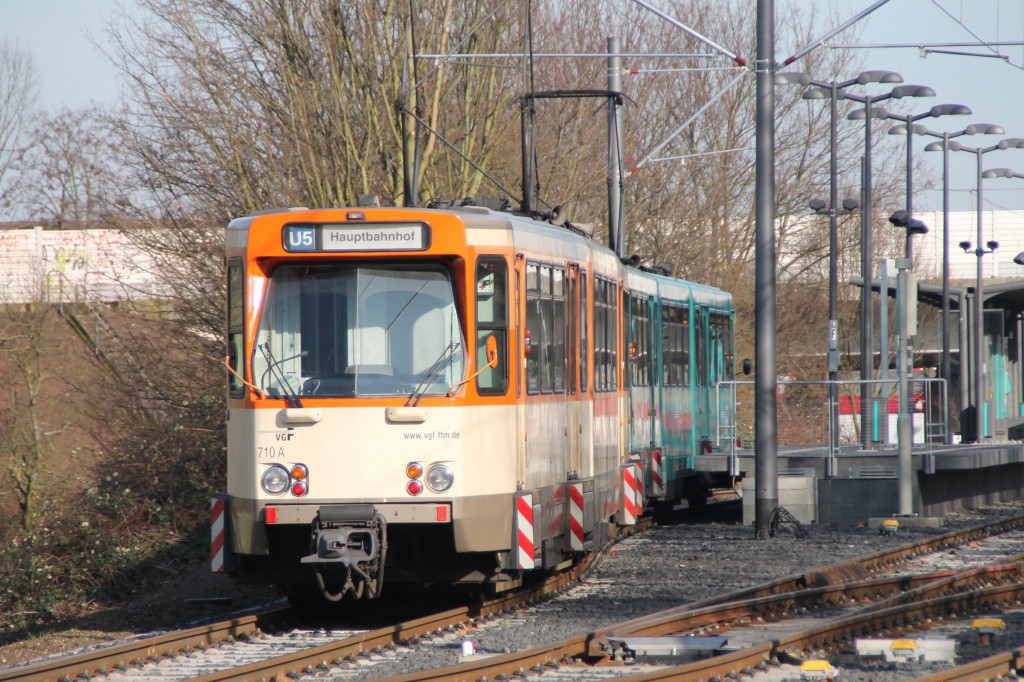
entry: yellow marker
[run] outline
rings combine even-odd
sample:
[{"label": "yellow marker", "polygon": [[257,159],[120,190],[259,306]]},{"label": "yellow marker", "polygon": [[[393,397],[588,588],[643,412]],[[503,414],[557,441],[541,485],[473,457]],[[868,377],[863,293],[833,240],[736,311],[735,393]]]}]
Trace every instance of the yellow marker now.
[{"label": "yellow marker", "polygon": [[986,631],[994,633],[996,630],[1001,631],[1005,629],[1005,623],[1002,619],[996,618],[981,618],[973,620],[972,624],[973,629],[985,632]]},{"label": "yellow marker", "polygon": [[839,671],[831,665],[829,661],[821,659],[814,659],[805,661],[801,665],[801,680],[836,680],[839,676]]}]

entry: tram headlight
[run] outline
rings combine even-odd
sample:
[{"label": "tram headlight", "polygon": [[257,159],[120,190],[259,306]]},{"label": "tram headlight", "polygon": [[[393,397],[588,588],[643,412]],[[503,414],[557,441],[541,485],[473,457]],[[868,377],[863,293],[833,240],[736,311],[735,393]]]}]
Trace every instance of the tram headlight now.
[{"label": "tram headlight", "polygon": [[267,493],[273,495],[278,495],[283,493],[289,488],[291,481],[291,476],[288,470],[278,465],[275,465],[268,468],[263,474],[261,478],[261,487]]},{"label": "tram headlight", "polygon": [[452,486],[453,480],[453,475],[450,469],[446,465],[440,464],[436,464],[429,468],[426,475],[426,482],[431,491],[438,493],[444,492]]}]

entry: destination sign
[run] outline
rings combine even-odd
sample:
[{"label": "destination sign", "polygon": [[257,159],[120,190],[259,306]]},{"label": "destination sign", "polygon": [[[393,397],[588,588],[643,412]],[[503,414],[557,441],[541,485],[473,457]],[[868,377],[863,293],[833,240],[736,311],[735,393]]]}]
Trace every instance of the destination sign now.
[{"label": "destination sign", "polygon": [[283,237],[285,250],[291,252],[359,252],[382,251],[416,251],[428,249],[430,242],[429,226],[421,223],[399,223],[373,224],[360,223],[356,224],[290,225],[285,227]]}]

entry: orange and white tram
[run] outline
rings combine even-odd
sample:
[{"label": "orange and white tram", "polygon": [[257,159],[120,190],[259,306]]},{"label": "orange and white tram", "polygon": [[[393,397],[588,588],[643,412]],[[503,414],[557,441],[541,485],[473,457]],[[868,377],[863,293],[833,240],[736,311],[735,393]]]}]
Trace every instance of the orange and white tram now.
[{"label": "orange and white tram", "polygon": [[227,491],[213,498],[213,567],[246,582],[277,583],[293,597],[376,598],[384,588],[467,585],[496,591],[517,585],[537,570],[555,570],[603,543],[615,525],[632,525],[648,503],[672,504],[693,491],[694,461],[714,434],[708,399],[712,366],[722,379],[731,378],[733,310],[729,294],[625,266],[612,252],[571,229],[484,208],[438,209],[372,208],[282,211],[235,219],[227,229],[228,451]]}]

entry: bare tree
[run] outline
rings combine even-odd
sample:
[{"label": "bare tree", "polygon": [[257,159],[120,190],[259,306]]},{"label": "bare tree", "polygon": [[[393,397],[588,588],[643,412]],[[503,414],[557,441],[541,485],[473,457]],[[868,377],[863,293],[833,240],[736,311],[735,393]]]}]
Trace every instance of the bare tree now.
[{"label": "bare tree", "polygon": [[[132,86],[125,135],[137,172],[148,177],[151,187],[187,200],[191,208],[212,211],[220,218],[279,205],[327,206],[352,204],[357,194],[381,194],[386,203],[401,199],[405,172],[399,155],[414,127],[402,124],[404,111],[416,112],[425,127],[456,130],[452,141],[479,165],[487,165],[494,136],[500,133],[495,116],[512,95],[499,85],[503,70],[479,70],[473,80],[449,77],[465,69],[442,60],[430,68],[413,68],[411,57],[412,37],[419,36],[417,49],[445,54],[456,42],[489,51],[502,48],[510,18],[482,0],[462,1],[325,3],[309,0],[223,2],[204,0],[183,5],[166,0],[144,0],[153,20],[129,22],[121,34],[120,63]],[[440,177],[469,192],[479,181],[478,173],[449,154],[439,156],[437,139],[425,137],[419,153],[428,196]]]},{"label": "bare tree", "polygon": [[30,55],[5,40],[0,42],[0,207],[11,208],[18,184],[16,179],[12,180],[10,172],[29,145],[28,129],[35,114],[34,108],[38,90],[35,70]]},{"label": "bare tree", "polygon": [[110,214],[110,201],[116,198],[117,189],[123,185],[123,174],[119,162],[120,156],[106,116],[96,107],[79,110],[63,110],[38,122],[32,129],[33,144],[22,156],[19,169],[23,182],[20,199],[30,217],[44,221],[56,228],[73,227],[103,227]]},{"label": "bare tree", "polygon": [[[209,333],[219,332],[221,313],[220,253],[223,221],[232,216],[282,205],[350,205],[358,194],[380,194],[384,202],[401,201],[408,169],[401,161],[402,149],[416,151],[424,199],[489,193],[481,167],[507,187],[519,186],[518,95],[530,91],[605,87],[606,67],[600,59],[413,59],[413,53],[457,54],[579,51],[604,52],[606,35],[623,35],[628,53],[701,53],[671,62],[638,60],[641,74],[626,83],[629,98],[626,152],[630,164],[653,153],[672,131],[679,131],[659,155],[676,161],[652,161],[626,180],[630,249],[646,261],[670,264],[677,275],[734,291],[741,321],[753,320],[752,272],[754,260],[754,80],[751,72],[633,3],[533,2],[533,36],[526,36],[524,10],[499,1],[353,2],[340,5],[309,0],[200,0],[184,5],[166,0],[144,0],[152,19],[129,21],[122,34],[118,58],[132,85],[122,134],[135,181],[124,201],[131,231],[161,259],[159,270],[176,317]],[[802,100],[800,88],[777,89],[777,171],[779,279],[794,283],[792,305],[780,295],[780,352],[807,350],[807,329],[825,329],[824,305],[807,306],[808,296],[819,296],[827,274],[828,250],[821,223],[806,224],[806,201],[821,194],[828,182],[828,107]],[[606,212],[605,104],[600,99],[538,101],[536,140],[540,197],[545,204],[570,203],[575,219],[602,222]],[[753,14],[743,1],[675,0],[665,10],[748,59],[755,49]],[[851,55],[819,50],[798,65],[820,80],[845,77],[860,68]],[[859,126],[845,120],[846,106],[841,111],[842,187],[858,187]],[[815,15],[792,14],[779,27],[780,42],[798,47],[813,42]],[[848,230],[843,235],[843,267],[856,262],[856,236]],[[876,160],[876,189],[895,181],[881,154]],[[744,328],[739,344],[753,348],[752,329]]]},{"label": "bare tree", "polygon": [[4,454],[0,461],[0,469],[11,484],[3,487],[16,500],[21,526],[28,529],[36,516],[39,500],[46,490],[48,478],[54,474],[54,459],[57,453],[54,440],[66,427],[66,423],[54,423],[55,413],[46,407],[44,397],[55,378],[47,369],[52,361],[53,343],[47,343],[44,331],[55,309],[47,304],[37,304],[23,308],[6,308],[0,317],[0,376],[4,377],[6,399],[0,409],[0,432],[6,445]]}]

